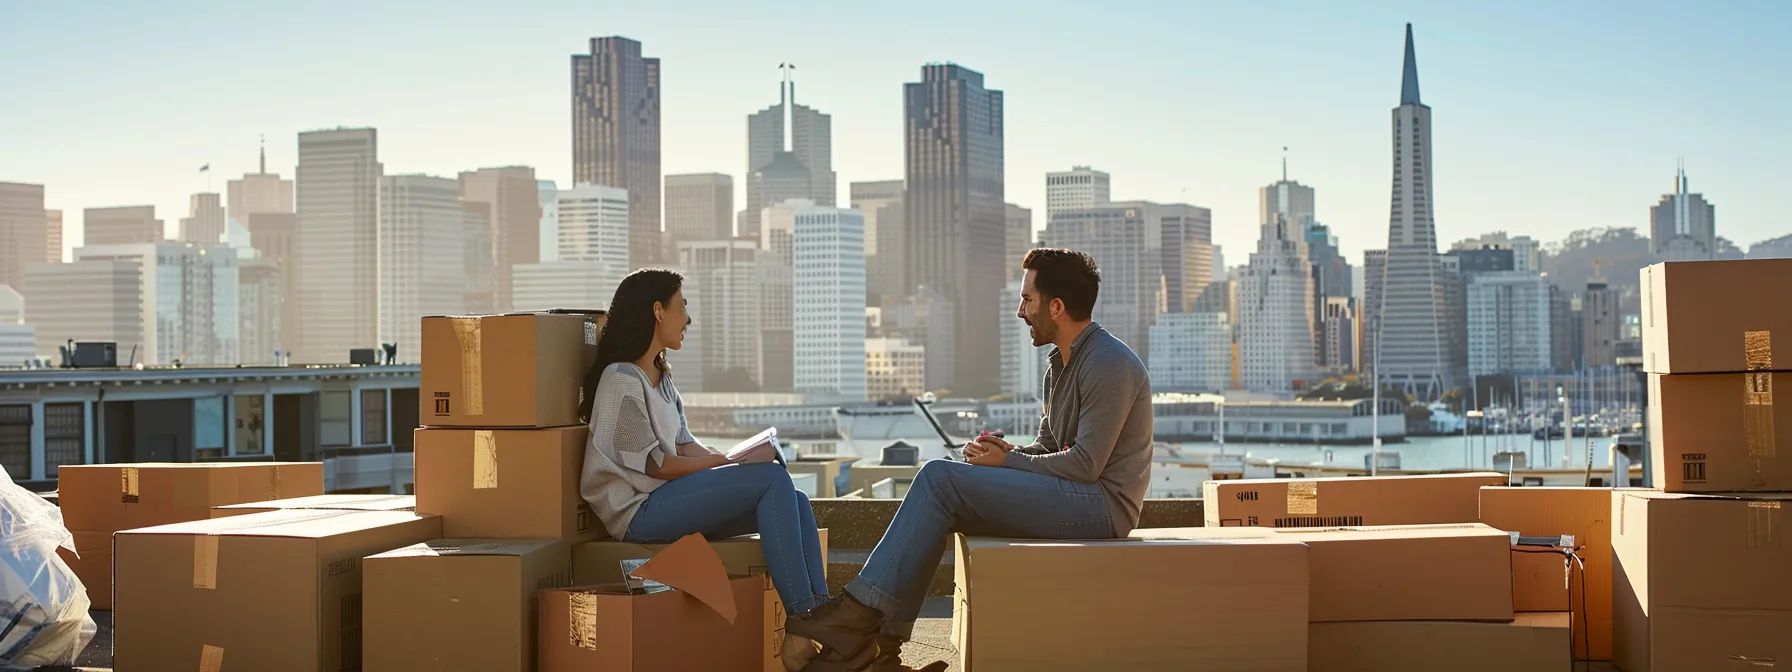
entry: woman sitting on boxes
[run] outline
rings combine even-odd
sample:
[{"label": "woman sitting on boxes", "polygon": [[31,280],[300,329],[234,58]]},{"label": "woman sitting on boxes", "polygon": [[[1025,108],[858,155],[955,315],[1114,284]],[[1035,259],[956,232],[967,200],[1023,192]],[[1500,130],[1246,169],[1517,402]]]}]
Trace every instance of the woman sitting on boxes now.
[{"label": "woman sitting on boxes", "polygon": [[[697,443],[688,430],[679,393],[674,386],[665,351],[681,349],[690,318],[681,288],[683,276],[670,270],[642,269],[628,275],[616,290],[598,344],[598,360],[586,375],[580,413],[592,427],[581,478],[581,493],[614,538],[633,543],[666,544],[695,533],[714,540],[759,532],[768,571],[789,615],[801,615],[829,599],[817,526],[807,495],[796,489],[786,469],[762,450],[754,463],[733,464],[725,455]],[[790,634],[784,647],[787,665],[799,670],[817,651],[814,643]]]}]

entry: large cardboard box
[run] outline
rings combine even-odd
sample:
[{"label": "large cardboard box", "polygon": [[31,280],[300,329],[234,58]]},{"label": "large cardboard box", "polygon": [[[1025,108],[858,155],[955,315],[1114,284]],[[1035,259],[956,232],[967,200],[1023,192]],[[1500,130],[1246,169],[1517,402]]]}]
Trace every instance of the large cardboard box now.
[{"label": "large cardboard box", "polygon": [[414,448],[414,466],[417,512],[444,516],[445,536],[459,538],[557,538],[583,540],[606,537],[607,533],[580,493],[579,485],[588,431],[584,425],[533,430],[416,429]]},{"label": "large cardboard box", "polygon": [[66,465],[59,468],[59,500],[65,524],[74,534],[77,554],[58,548],[59,554],[81,580],[95,609],[112,608],[112,535],[115,531],[209,518],[211,507],[252,501],[322,494],[323,489],[322,464],[318,462],[289,463],[273,462],[230,462],[226,463],[122,463],[95,465]]},{"label": "large cardboard box", "polygon": [[496,672],[533,672],[536,668],[538,592],[570,585],[571,565],[570,545],[560,540],[438,539],[370,556],[363,561],[364,661],[367,670],[474,670]]},{"label": "large cardboard box", "polygon": [[1613,490],[1609,488],[1566,487],[1490,487],[1481,489],[1481,521],[1489,527],[1530,537],[1555,537],[1566,534],[1574,536],[1580,562],[1569,572],[1568,559],[1561,554],[1515,551],[1511,553],[1513,606],[1519,612],[1574,612],[1574,639],[1577,659],[1610,660],[1612,655],[1612,572],[1611,519]]},{"label": "large cardboard box", "polygon": [[1279,529],[1279,537],[1309,546],[1310,622],[1406,620],[1471,620],[1504,621],[1513,617],[1508,535],[1481,524],[1370,527],[1349,529]]},{"label": "large cardboard box", "polygon": [[1792,370],[1792,312],[1736,299],[1772,292],[1792,284],[1792,259],[1764,259],[1760,260],[1674,262],[1657,263],[1641,270],[1642,339],[1645,371],[1663,374],[1739,372],[1754,370]]},{"label": "large cardboard box", "polygon": [[1787,534],[1792,528],[1792,494],[1759,495],[1743,498],[1632,490],[1613,492],[1614,608],[1614,661],[1627,672],[1757,669],[1792,658],[1792,550]]},{"label": "large cardboard box", "polygon": [[1305,545],[1277,538],[1142,539],[1103,541],[1028,541],[956,536],[955,572],[963,589],[955,609],[953,629],[961,670],[976,672],[1120,669],[1220,669],[1238,671],[1303,671],[1307,665],[1308,550]]},{"label": "large cardboard box", "polygon": [[420,419],[425,427],[548,427],[582,424],[578,412],[583,378],[596,359],[598,337],[605,319],[602,311],[571,311],[472,317],[429,316],[421,319],[421,348]]},{"label": "large cardboard box", "polygon": [[[1775,383],[1792,395],[1792,372],[1667,375],[1650,374],[1648,407],[1654,477],[1661,488],[1669,492],[1747,492],[1792,490],[1792,398],[1783,406],[1774,405]],[[1787,426],[1788,432],[1776,433],[1775,426]]]},{"label": "large cardboard box", "polygon": [[764,576],[730,577],[718,556],[699,535],[691,535],[669,546],[635,571],[634,576],[662,583],[673,590],[636,595],[620,584],[578,587],[544,591],[540,596],[540,672],[627,672],[633,670],[759,670],[777,672],[784,669],[782,662],[764,650],[765,618],[770,605],[765,599],[769,582]]},{"label": "large cardboard box", "polygon": [[215,518],[276,510],[291,509],[342,510],[349,511],[409,511],[415,509],[415,495],[369,494],[326,494],[213,507],[211,517]]},{"label": "large cardboard box", "polygon": [[1479,487],[1507,484],[1507,476],[1495,472],[1430,475],[1301,479],[1247,479],[1205,482],[1204,487],[1204,518],[1207,526],[1272,527],[1276,528],[1471,523],[1479,521]]},{"label": "large cardboard box", "polygon": [[1459,621],[1384,621],[1315,623],[1310,626],[1308,671],[1313,672],[1435,672],[1442,669],[1454,672],[1511,672],[1517,670],[1569,670],[1571,665],[1568,642],[1570,635],[1570,613],[1519,613],[1513,622],[1496,623]]},{"label": "large cardboard box", "polygon": [[362,557],[441,536],[439,518],[406,512],[358,512],[311,510],[283,510],[123,531],[115,536],[117,586],[114,615],[114,664],[120,670],[256,670],[260,672],[335,672],[360,669],[362,658]]}]

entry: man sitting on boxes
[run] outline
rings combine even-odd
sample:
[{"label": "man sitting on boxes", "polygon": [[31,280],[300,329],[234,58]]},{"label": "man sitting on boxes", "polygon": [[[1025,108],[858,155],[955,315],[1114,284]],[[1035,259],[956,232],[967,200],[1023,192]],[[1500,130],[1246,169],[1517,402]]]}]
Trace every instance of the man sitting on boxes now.
[{"label": "man sitting on boxes", "polygon": [[1035,346],[1055,344],[1044,380],[1043,412],[1036,443],[1017,447],[987,435],[966,445],[967,463],[931,460],[919,471],[888,530],[845,593],[788,622],[787,631],[820,642],[825,650],[805,670],[901,671],[899,645],[908,639],[952,533],[1018,538],[1093,539],[1126,537],[1137,524],[1148,485],[1153,427],[1150,384],[1145,366],[1129,347],[1090,319],[1101,277],[1090,255],[1065,249],[1034,249],[1024,258],[1025,277],[1018,317],[1028,324]]}]

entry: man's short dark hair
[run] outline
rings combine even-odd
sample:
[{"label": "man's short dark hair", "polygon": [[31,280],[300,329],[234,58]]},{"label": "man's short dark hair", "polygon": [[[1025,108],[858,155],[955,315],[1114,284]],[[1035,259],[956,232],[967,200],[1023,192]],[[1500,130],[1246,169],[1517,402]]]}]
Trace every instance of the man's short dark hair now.
[{"label": "man's short dark hair", "polygon": [[1037,248],[1029,251],[1023,261],[1023,269],[1036,271],[1035,286],[1043,301],[1048,302],[1054,298],[1062,301],[1069,316],[1078,321],[1089,320],[1099,293],[1100,272],[1091,256],[1083,252],[1059,248]]}]

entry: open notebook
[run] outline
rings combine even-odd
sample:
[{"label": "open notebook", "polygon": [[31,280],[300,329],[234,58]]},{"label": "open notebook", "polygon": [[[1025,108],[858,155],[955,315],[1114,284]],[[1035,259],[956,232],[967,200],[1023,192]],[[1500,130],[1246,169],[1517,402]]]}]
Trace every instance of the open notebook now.
[{"label": "open notebook", "polygon": [[739,463],[782,462],[776,428],[772,427],[765,430],[754,436],[742,441],[724,453],[730,462]]}]

